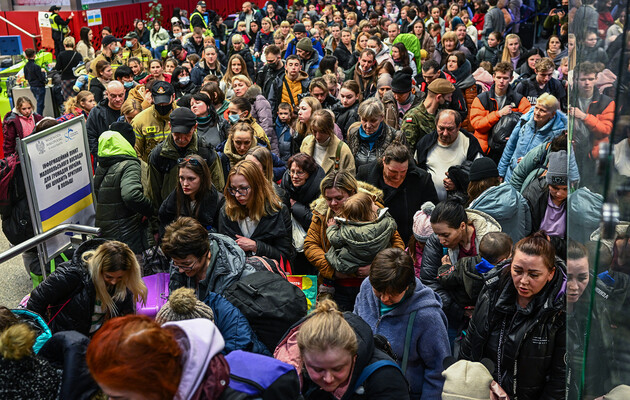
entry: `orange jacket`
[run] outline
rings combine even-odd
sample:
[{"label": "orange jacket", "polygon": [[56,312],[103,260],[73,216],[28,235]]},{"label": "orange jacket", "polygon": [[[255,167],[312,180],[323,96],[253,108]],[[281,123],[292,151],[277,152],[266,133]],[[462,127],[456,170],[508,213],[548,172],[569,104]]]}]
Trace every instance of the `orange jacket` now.
[{"label": "orange jacket", "polygon": [[[593,102],[589,105],[586,118],[583,121],[586,126],[593,134],[593,147],[591,153],[592,157],[596,158],[599,157],[599,144],[603,142],[608,142],[610,133],[612,132],[613,123],[615,111],[615,102],[609,98],[600,95],[599,98],[594,97]],[[603,110],[600,109],[604,106]]]}]

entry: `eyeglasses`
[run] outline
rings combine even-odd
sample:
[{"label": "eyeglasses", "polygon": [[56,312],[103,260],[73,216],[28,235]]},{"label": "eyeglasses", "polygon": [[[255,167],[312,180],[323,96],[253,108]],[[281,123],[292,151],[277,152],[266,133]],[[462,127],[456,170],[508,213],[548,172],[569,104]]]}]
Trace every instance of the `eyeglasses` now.
[{"label": "eyeglasses", "polygon": [[197,260],[192,263],[188,265],[178,265],[173,261],[171,261],[171,264],[173,267],[183,271],[190,271],[194,269],[199,260]]},{"label": "eyeglasses", "polygon": [[302,177],[307,173],[304,171],[293,171],[289,170],[289,175],[291,176]]},{"label": "eyeglasses", "polygon": [[237,194],[241,196],[246,196],[251,187],[247,186],[248,187],[233,188],[235,187],[228,187],[228,191],[232,196],[236,196],[236,194]]},{"label": "eyeglasses", "polygon": [[177,161],[177,162],[180,166],[184,164],[188,163],[194,166],[199,167],[201,166],[201,164],[199,160],[189,157],[187,158],[179,158]]}]

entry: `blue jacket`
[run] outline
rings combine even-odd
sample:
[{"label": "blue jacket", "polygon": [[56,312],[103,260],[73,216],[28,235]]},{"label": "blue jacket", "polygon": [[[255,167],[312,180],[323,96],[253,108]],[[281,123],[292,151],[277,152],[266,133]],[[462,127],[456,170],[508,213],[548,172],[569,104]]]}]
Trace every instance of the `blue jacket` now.
[{"label": "blue jacket", "polygon": [[416,285],[414,292],[397,307],[384,315],[380,316],[380,301],[374,294],[369,279],[364,279],[359,293],[356,299],[354,313],[358,315],[370,325],[374,333],[385,336],[391,344],[393,350],[397,356],[399,365],[401,363],[404,349],[405,335],[411,311],[417,310],[413,328],[406,376],[411,386],[411,399],[440,399],[444,381],[442,375],[444,358],[451,354],[447,331],[447,319],[442,310],[441,298],[431,289],[423,285],[419,279],[415,277]]},{"label": "blue jacket", "polygon": [[[294,38],[294,39],[289,42],[286,50],[284,56],[285,59],[290,55],[296,54],[296,48],[298,40]],[[319,54],[322,58],[325,54],[321,44],[317,39],[311,38],[313,47]]]},{"label": "blue jacket", "polygon": [[504,181],[508,182],[513,171],[517,165],[517,161],[520,157],[524,157],[529,151],[540,144],[560,135],[567,128],[567,118],[565,114],[558,110],[554,117],[544,126],[540,129],[536,130],[533,116],[534,110],[533,106],[529,112],[522,116],[512,132],[503,153],[498,166],[499,175],[504,177]]},{"label": "blue jacket", "polygon": [[532,227],[530,210],[526,199],[513,187],[508,182],[503,184],[489,188],[485,191],[470,204],[469,208],[487,213],[496,219],[501,226],[503,232],[507,233],[512,239],[514,243],[531,233]]},{"label": "blue jacket", "polygon": [[281,122],[278,117],[276,117],[275,126],[275,131],[278,141],[279,155],[282,161],[286,163],[292,154],[292,142],[291,130],[290,125]]},{"label": "blue jacket", "polygon": [[240,310],[219,294],[213,292],[209,292],[204,302],[213,310],[214,322],[225,340],[225,346],[222,353],[227,354],[235,350],[242,350],[267,355],[271,355],[266,347],[257,337],[253,331],[248,321]]}]

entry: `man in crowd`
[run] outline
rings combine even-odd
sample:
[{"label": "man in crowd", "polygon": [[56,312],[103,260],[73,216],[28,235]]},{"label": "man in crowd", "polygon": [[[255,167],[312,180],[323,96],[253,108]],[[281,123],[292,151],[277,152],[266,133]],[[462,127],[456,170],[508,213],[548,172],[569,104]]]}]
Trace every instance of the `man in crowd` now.
[{"label": "man in crowd", "polygon": [[[295,38],[288,43],[285,52],[285,60],[288,56],[296,54],[297,46],[300,40],[308,37],[306,28],[303,23],[296,23],[293,29],[294,34]],[[317,40],[313,38],[310,38],[313,47],[322,57],[325,55],[321,43]]]},{"label": "man in crowd", "polygon": [[394,129],[399,130],[402,124],[404,115],[411,109],[422,103],[422,97],[415,94],[412,83],[411,69],[408,71],[399,71],[394,74],[391,85],[392,89],[386,92],[382,99],[385,109],[385,123]]},{"label": "man in crowd", "polygon": [[503,13],[501,9],[497,7],[498,0],[487,0],[490,7],[488,11],[485,15],[483,28],[482,33],[482,39],[486,41],[491,32],[500,32],[502,35],[505,30],[505,21]]},{"label": "man in crowd", "polygon": [[256,79],[256,83],[261,89],[263,96],[269,99],[269,97],[273,83],[278,77],[283,75],[285,70],[283,61],[281,56],[282,50],[277,46],[272,44],[266,47],[264,51],[266,62],[264,66],[259,70]]},{"label": "man in crowd", "polygon": [[411,152],[415,151],[416,143],[425,136],[430,134],[436,129],[435,118],[439,108],[445,108],[444,105],[452,100],[452,95],[455,90],[454,85],[445,79],[441,78],[436,78],[428,86],[426,97],[423,102],[410,110],[405,114],[401,129],[405,135],[407,140],[407,145]]},{"label": "man in crowd", "polygon": [[460,129],[462,120],[460,114],[453,110],[445,109],[439,112],[436,117],[436,130],[422,138],[417,145],[417,165],[431,174],[432,179],[440,202],[446,199],[447,192],[455,189],[453,182],[449,179],[447,173],[450,167],[465,164],[470,164],[473,160],[482,156],[481,149],[478,142],[472,134]]},{"label": "man in crowd", "polygon": [[311,39],[307,38],[303,38],[298,42],[297,47],[296,53],[300,59],[302,66],[302,70],[306,72],[311,80],[314,77],[322,57],[314,50]]},{"label": "man in crowd", "polygon": [[242,5],[242,11],[239,16],[237,21],[245,21],[247,25],[247,32],[251,33],[250,23],[255,20],[259,27],[262,19],[259,13],[258,13],[253,10],[253,6],[251,2],[244,2]]},{"label": "man in crowd", "polygon": [[[429,59],[422,63],[422,67],[420,72],[416,77],[417,84],[420,94],[423,98],[425,97],[428,89],[428,85],[436,79],[441,78],[448,80],[450,83],[455,84],[455,80],[451,75],[440,69],[439,63],[435,60]],[[464,121],[468,115],[467,103],[460,88],[455,86],[455,90],[452,95],[451,101],[449,102],[448,107],[459,112]]]},{"label": "man in crowd", "polygon": [[191,36],[186,41],[183,45],[183,49],[184,48],[188,54],[196,54],[201,57],[203,53],[204,46],[204,42],[203,35],[204,31],[203,28],[195,27]]},{"label": "man in crowd", "polygon": [[151,51],[144,47],[140,45],[139,40],[138,34],[133,31],[127,34],[123,39],[125,39],[125,48],[122,53],[122,62],[124,65],[128,65],[128,60],[133,57],[138,58],[141,62],[144,67],[148,72],[150,62],[153,58]]},{"label": "man in crowd", "polygon": [[65,21],[57,12],[62,9],[57,5],[52,5],[49,10],[50,14],[49,19],[51,27],[52,33],[52,38],[54,42],[55,57],[58,57],[60,53],[64,50],[63,43],[64,38],[69,33],[68,26],[74,15],[73,11]]},{"label": "man in crowd", "polygon": [[170,133],[171,126],[170,121],[170,114],[173,109],[173,104],[175,97],[174,88],[170,83],[163,81],[158,81],[151,86],[151,92],[153,103],[150,107],[144,110],[134,117],[131,123],[136,134],[136,142],[134,146],[139,158],[148,163],[148,158],[151,151],[156,145],[164,140]]},{"label": "man in crowd", "polygon": [[36,113],[43,116],[45,105],[46,89],[45,87],[47,83],[46,75],[41,66],[35,63],[35,59],[36,53],[34,49],[29,48],[24,51],[27,61],[24,67],[24,78],[28,81],[31,91],[36,99]]},{"label": "man in crowd", "polygon": [[391,47],[394,43],[395,38],[400,34],[400,28],[398,24],[394,23],[388,25],[387,32],[387,36],[388,36],[384,41],[385,44]]},{"label": "man in crowd", "polygon": [[559,100],[561,105],[561,110],[566,111],[567,105],[567,99],[566,92],[561,82],[557,79],[552,77],[555,69],[555,64],[550,58],[544,57],[539,60],[535,65],[535,75],[528,79],[521,81],[516,88],[516,92],[526,97],[533,107],[536,103],[537,99],[541,94],[546,93],[551,94]]},{"label": "man in crowd", "polygon": [[124,86],[121,82],[115,80],[109,83],[106,88],[106,97],[94,108],[90,112],[86,123],[86,127],[90,152],[93,156],[96,163],[98,150],[98,140],[101,134],[108,129],[112,123],[117,121],[121,114],[120,110],[125,99],[126,92]]},{"label": "man in crowd", "polygon": [[123,64],[119,56],[120,52],[120,45],[121,39],[116,38],[112,35],[106,35],[102,40],[102,51],[90,64],[90,72],[92,75],[96,75],[94,68],[99,61],[104,60],[108,62],[114,67]]},{"label": "man in crowd", "polygon": [[360,102],[374,96],[377,90],[376,86],[377,84],[377,68],[376,55],[372,49],[364,49],[360,54],[359,63],[354,67],[353,78],[359,85],[360,91],[359,96]]},{"label": "man in crowd", "polygon": [[134,75],[132,69],[126,65],[122,65],[116,69],[116,71],[114,75],[114,79],[122,83],[125,89],[125,100],[128,96],[129,90],[130,90],[139,84],[134,81]]},{"label": "man in crowd", "polygon": [[[190,23],[191,29],[200,28],[204,30],[208,28],[208,26],[205,17],[207,9],[205,1],[202,0],[197,3],[195,10],[190,17]],[[212,10],[210,14],[214,13]]]},{"label": "man in crowd", "polygon": [[192,83],[198,86],[201,86],[204,78],[210,73],[210,68],[207,66],[211,64],[212,53],[216,53],[218,58],[218,56],[216,47],[209,46],[204,49],[202,56],[202,60],[199,61],[190,72],[190,75]]},{"label": "man in crowd", "polygon": [[269,96],[269,100],[271,104],[273,112],[277,112],[277,108],[280,103],[286,103],[290,104],[294,113],[297,114],[297,108],[299,104],[299,95],[308,92],[309,82],[308,74],[301,70],[301,64],[298,55],[293,55],[286,58],[285,73],[277,78],[272,85]]}]

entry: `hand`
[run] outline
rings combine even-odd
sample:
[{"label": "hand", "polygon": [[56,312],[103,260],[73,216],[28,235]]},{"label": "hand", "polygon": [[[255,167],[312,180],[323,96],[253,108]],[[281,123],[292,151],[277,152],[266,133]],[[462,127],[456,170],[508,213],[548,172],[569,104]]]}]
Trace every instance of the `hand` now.
[{"label": "hand", "polygon": [[502,117],[504,116],[512,113],[512,108],[510,105],[506,105],[498,111],[499,116]]},{"label": "hand", "polygon": [[290,199],[290,204],[292,208],[296,203],[296,200],[292,199]]},{"label": "hand", "polygon": [[449,255],[444,255],[442,258],[441,263],[442,261],[442,265],[450,265],[451,263],[451,261]]},{"label": "hand", "polygon": [[569,107],[569,115],[574,117],[580,120],[584,120],[586,118],[586,114],[576,107]]},{"label": "hand", "polygon": [[464,315],[468,318],[472,318],[472,316],[474,312],[474,307],[467,307],[464,311]]},{"label": "hand", "polygon": [[68,19],[72,19],[74,15],[74,14],[72,11],[70,15],[68,18]]},{"label": "hand", "polygon": [[355,273],[357,277],[362,278],[364,278],[368,276],[370,271],[371,265],[371,264],[359,268],[356,273]]},{"label": "hand", "polygon": [[254,55],[255,58],[259,58],[260,57],[260,53],[259,52],[255,52]]},{"label": "hand", "polygon": [[336,225],[336,222],[334,218],[330,218],[327,222],[327,226],[330,227]]},{"label": "hand", "polygon": [[243,251],[248,252],[248,251],[255,252],[257,251],[257,245],[255,241],[251,239],[244,237],[245,236],[236,235],[237,238],[236,241],[237,244]]},{"label": "hand", "polygon": [[447,191],[451,191],[455,190],[455,185],[451,179],[447,177],[443,181],[443,185],[446,190]]}]

